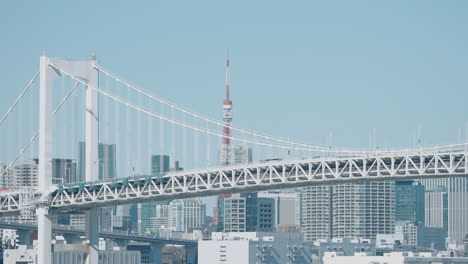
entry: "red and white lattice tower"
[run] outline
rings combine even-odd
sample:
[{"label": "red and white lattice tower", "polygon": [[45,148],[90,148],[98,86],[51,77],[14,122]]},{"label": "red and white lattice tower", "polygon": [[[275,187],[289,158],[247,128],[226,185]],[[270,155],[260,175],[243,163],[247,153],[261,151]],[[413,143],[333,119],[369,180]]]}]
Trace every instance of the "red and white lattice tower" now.
[{"label": "red and white lattice tower", "polygon": [[232,134],[231,130],[232,114],[232,102],[230,99],[230,68],[229,53],[229,49],[227,53],[226,68],[226,98],[223,105],[223,118],[224,122],[223,133],[224,136],[222,140],[222,163],[225,167],[232,163],[232,153],[231,138]]},{"label": "red and white lattice tower", "polygon": [[[223,104],[223,118],[224,122],[223,131],[222,146],[221,153],[221,157],[220,161],[223,166],[229,166],[232,162],[232,142],[231,138],[232,134],[231,130],[232,114],[232,102],[230,99],[230,71],[229,50],[227,51],[226,70],[226,97]],[[218,224],[219,212],[219,199],[231,197],[230,193],[223,195],[218,195],[218,200],[217,205],[214,209],[214,215],[213,219],[212,224]]]}]

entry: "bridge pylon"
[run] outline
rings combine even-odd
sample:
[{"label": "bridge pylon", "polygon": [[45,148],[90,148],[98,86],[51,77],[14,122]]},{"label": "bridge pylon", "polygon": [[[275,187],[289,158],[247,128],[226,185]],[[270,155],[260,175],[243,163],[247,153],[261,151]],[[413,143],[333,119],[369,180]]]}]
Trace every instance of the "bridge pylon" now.
[{"label": "bridge pylon", "polygon": [[[53,58],[44,55],[40,57],[40,80],[39,125],[39,162],[38,189],[41,193],[45,194],[49,193],[49,189],[52,185],[52,162],[53,137],[52,133],[53,125],[51,117],[53,113],[53,81],[58,78],[64,77],[60,71],[53,66],[55,65],[76,77],[83,80],[91,87],[98,87],[98,71],[95,66],[99,63],[95,58],[85,61],[78,61],[64,60]],[[86,125],[85,140],[85,181],[92,181],[97,179],[99,158],[98,157],[98,92],[90,87],[86,87],[85,118]],[[48,264],[52,263],[52,223],[47,201],[45,201],[36,209],[36,214],[38,218],[38,264]],[[86,239],[89,245],[89,250],[86,264],[98,264],[98,223],[97,219],[98,215],[98,209],[94,209],[86,213]],[[48,197],[43,197],[43,199],[48,199]]]}]

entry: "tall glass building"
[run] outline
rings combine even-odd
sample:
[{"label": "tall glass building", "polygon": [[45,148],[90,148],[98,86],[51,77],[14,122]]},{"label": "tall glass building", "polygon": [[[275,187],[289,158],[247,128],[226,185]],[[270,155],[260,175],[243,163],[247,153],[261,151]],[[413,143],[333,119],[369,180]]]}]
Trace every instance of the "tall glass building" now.
[{"label": "tall glass building", "polygon": [[169,172],[170,168],[170,159],[168,155],[152,155],[151,158],[151,174],[154,175],[162,175],[165,173]]},{"label": "tall glass building", "polygon": [[417,225],[425,225],[425,190],[424,186],[417,182],[413,181],[395,181],[395,221],[408,221],[413,223]]}]

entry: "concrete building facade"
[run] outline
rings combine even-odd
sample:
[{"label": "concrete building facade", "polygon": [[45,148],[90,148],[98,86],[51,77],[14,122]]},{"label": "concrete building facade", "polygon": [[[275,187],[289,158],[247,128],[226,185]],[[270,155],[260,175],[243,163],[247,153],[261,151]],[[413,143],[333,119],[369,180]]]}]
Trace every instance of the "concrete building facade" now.
[{"label": "concrete building facade", "polygon": [[252,232],[234,233],[218,233],[214,232],[212,236],[213,240],[200,241],[198,248],[198,263],[208,264],[237,263],[253,264],[262,263],[300,263],[302,264],[311,263],[311,244],[303,241],[299,234],[289,234],[285,233],[281,234],[272,234]]},{"label": "concrete building facade", "polygon": [[[468,232],[468,210],[465,209],[468,208],[468,177],[459,177],[457,178],[424,179],[419,181],[425,186],[427,191],[433,191],[437,192],[441,190],[441,188],[445,188],[447,196],[447,236],[455,241],[462,242],[465,236]],[[431,208],[435,209],[434,206]]]},{"label": "concrete building facade", "polygon": [[345,238],[352,238],[356,237],[365,238],[374,238],[378,234],[390,234],[394,232],[395,220],[395,209],[394,182],[365,182],[367,183],[347,184],[342,184],[334,186],[316,186],[304,188],[302,195],[302,230],[305,239],[309,241],[336,237]]}]

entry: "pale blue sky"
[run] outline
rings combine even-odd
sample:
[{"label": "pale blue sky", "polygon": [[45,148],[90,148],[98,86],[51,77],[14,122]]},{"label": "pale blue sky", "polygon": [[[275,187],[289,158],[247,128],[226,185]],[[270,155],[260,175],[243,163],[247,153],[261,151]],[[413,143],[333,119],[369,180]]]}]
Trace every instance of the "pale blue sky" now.
[{"label": "pale blue sky", "polygon": [[39,57],[43,51],[52,56],[82,59],[94,51],[102,65],[152,92],[198,112],[221,119],[221,106],[224,94],[224,64],[226,48],[230,47],[232,72],[232,98],[234,102],[234,124],[279,136],[292,138],[311,143],[325,143],[326,136],[332,131],[334,145],[354,147],[368,147],[369,133],[375,128],[377,133],[377,145],[398,147],[413,145],[412,131],[421,125],[423,142],[428,145],[458,142],[459,127],[463,129],[468,120],[468,1],[224,1],[1,1],[0,6],[0,90],[0,114],[4,112],[38,67]]}]

